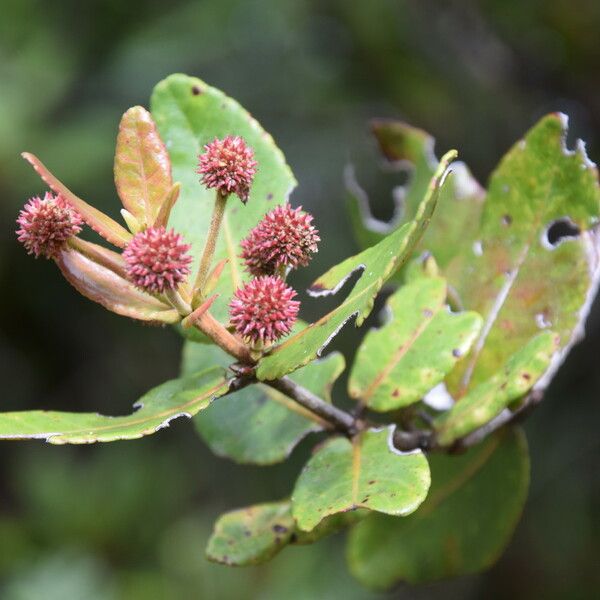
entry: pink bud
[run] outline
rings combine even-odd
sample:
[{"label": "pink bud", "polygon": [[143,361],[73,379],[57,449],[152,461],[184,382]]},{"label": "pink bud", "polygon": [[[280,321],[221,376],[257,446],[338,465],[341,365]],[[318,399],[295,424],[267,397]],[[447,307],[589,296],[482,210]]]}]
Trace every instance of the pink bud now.
[{"label": "pink bud", "polygon": [[146,230],[135,235],[125,249],[122,255],[126,263],[128,277],[136,287],[151,293],[162,293],[167,290],[174,290],[189,275],[192,258],[189,252],[191,246],[184,243],[181,235],[172,230],[168,231],[162,227],[151,227]]},{"label": "pink bud", "polygon": [[318,251],[317,245],[320,240],[317,229],[312,225],[313,216],[303,211],[299,207],[293,210],[288,203],[277,207],[265,215],[261,221],[241,243],[242,251],[241,257],[245,262],[247,271],[256,276],[274,274],[282,267],[288,267],[294,269],[300,266],[306,266],[314,253]]},{"label": "pink bud", "polygon": [[297,293],[281,279],[274,276],[265,276],[251,280],[236,291],[229,306],[230,312],[230,320],[237,333],[248,342],[254,345],[261,343],[267,345],[290,333],[298,314],[300,302],[293,300]]},{"label": "pink bud", "polygon": [[223,196],[234,193],[245,203],[247,202],[249,191],[255,175],[257,163],[254,159],[254,154],[251,148],[247,146],[243,138],[236,136],[228,136],[223,139],[216,139],[212,142],[204,146],[205,152],[198,157],[199,162],[197,171],[201,176],[202,183],[208,188],[217,188]]},{"label": "pink bud", "polygon": [[78,213],[66,203],[62,197],[46,192],[43,200],[38,197],[33,197],[28,201],[20,212],[17,221],[19,228],[16,232],[18,236],[18,240],[23,244],[29,254],[34,254],[36,258],[42,255],[48,258],[54,257],[65,244],[68,239],[78,234],[81,230],[83,222]]}]

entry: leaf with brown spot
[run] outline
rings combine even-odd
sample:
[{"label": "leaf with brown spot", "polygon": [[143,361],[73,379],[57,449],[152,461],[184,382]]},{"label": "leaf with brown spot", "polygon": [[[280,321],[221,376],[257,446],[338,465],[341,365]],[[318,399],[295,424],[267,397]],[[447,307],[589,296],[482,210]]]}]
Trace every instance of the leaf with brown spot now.
[{"label": "leaf with brown spot", "polygon": [[529,480],[529,459],[524,435],[519,430],[503,431],[462,455],[431,454],[430,459],[432,484],[429,496],[416,512],[402,519],[379,514],[372,514],[354,527],[349,536],[347,554],[350,570],[361,583],[374,589],[387,589],[401,581],[418,584],[479,572],[491,566],[497,559],[509,541],[521,514],[527,495]]},{"label": "leaf with brown spot", "polygon": [[379,411],[390,411],[417,402],[443,379],[454,367],[460,356],[468,352],[481,327],[481,317],[474,312],[451,313],[446,303],[447,289],[445,280],[440,277],[422,277],[404,285],[389,298],[386,304],[387,322],[379,329],[368,332],[358,349],[349,380],[348,389],[350,396],[372,409]]},{"label": "leaf with brown spot", "polygon": [[394,515],[406,515],[414,511],[426,497],[431,482],[427,460],[421,451],[402,453],[395,449],[392,442],[394,426],[377,430],[372,429],[362,432],[351,441],[346,438],[338,437],[330,439],[316,451],[305,466],[296,483],[292,496],[292,513],[300,530],[311,531],[327,516],[362,508]]},{"label": "leaf with brown spot", "polygon": [[221,515],[215,524],[214,529],[207,546],[206,553],[209,560],[229,565],[241,566],[256,565],[266,562],[282,550],[288,544],[304,545],[313,543],[326,536],[354,524],[366,516],[367,511],[355,511],[351,513],[336,515],[324,519],[320,525],[309,533],[298,530],[291,513],[291,504],[289,500],[260,504],[235,510]]},{"label": "leaf with brown spot", "polygon": [[559,346],[558,336],[551,332],[543,332],[534,338],[522,349],[510,358],[504,368],[487,380],[474,387],[467,395],[457,401],[449,411],[439,416],[435,422],[438,443],[446,446],[486,424],[517,400],[523,397],[547,370]]}]

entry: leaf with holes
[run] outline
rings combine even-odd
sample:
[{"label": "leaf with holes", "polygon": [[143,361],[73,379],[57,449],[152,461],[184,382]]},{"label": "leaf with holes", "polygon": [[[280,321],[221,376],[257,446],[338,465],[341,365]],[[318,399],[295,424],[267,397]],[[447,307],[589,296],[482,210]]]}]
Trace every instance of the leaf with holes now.
[{"label": "leaf with holes", "polygon": [[364,431],[351,440],[341,437],[330,439],[316,451],[304,468],[297,481],[292,496],[292,513],[300,530],[311,531],[327,516],[360,508],[396,515],[406,515],[416,510],[426,497],[430,482],[430,475],[427,460],[421,451],[403,453],[395,449],[392,442],[394,425],[377,430],[372,429]]},{"label": "leaf with holes", "polygon": [[474,312],[451,313],[446,303],[447,289],[445,280],[440,277],[423,277],[400,288],[385,304],[390,320],[379,329],[370,331],[365,337],[356,355],[348,386],[350,396],[376,411],[391,411],[418,401],[443,379],[461,357],[468,352],[481,327],[481,318]]},{"label": "leaf with holes", "polygon": [[[297,444],[309,433],[321,431],[328,426],[324,421],[278,391],[264,384],[257,384],[245,388],[223,398],[195,417],[194,422],[199,433],[215,454],[229,458],[239,463],[267,465],[285,460]],[[327,402],[331,402],[330,393],[334,382],[344,370],[345,362],[342,354],[332,353],[320,361],[315,361],[293,374],[292,379]],[[206,346],[187,342],[184,354],[185,373],[212,364],[227,364],[233,362],[219,349],[215,350]]]},{"label": "leaf with holes", "polygon": [[[596,228],[600,212],[600,193],[597,170],[587,157],[582,143],[578,142],[575,151],[565,149],[567,122],[563,115],[551,114],[540,121],[511,149],[491,176],[488,193],[481,218],[479,238],[473,247],[463,246],[460,253],[449,265],[445,273],[450,284],[456,289],[464,306],[481,314],[484,319],[484,327],[470,354],[458,365],[449,382],[451,391],[459,397],[500,370],[506,362],[544,328],[550,328],[560,336],[560,349],[548,373],[535,387],[544,387],[568,350],[583,335],[583,324],[597,288],[600,274],[600,245]],[[554,238],[556,220],[570,223],[575,237]]]},{"label": "leaf with holes", "polygon": [[326,519],[312,532],[308,533],[298,530],[291,513],[291,503],[287,500],[278,502],[266,503],[247,507],[226,513],[217,520],[206,550],[207,557],[212,561],[228,565],[243,566],[260,564],[268,561],[288,544],[305,544],[312,543],[326,536],[357,522],[366,516],[366,511],[360,511],[332,516]]},{"label": "leaf with holes", "polygon": [[230,258],[214,292],[221,294],[211,310],[218,319],[227,320],[227,304],[233,292],[246,277],[239,255],[239,243],[267,212],[279,204],[286,202],[296,182],[282,154],[271,137],[237,102],[199,79],[175,73],[156,85],[151,100],[151,111],[171,159],[173,178],[181,183],[180,196],[171,213],[169,224],[177,229],[191,246],[196,266],[207,236],[215,193],[201,185],[196,171],[198,156],[207,142],[230,135],[240,135],[253,150],[258,164],[258,171],[252,186],[248,202],[245,206],[234,197],[228,201],[220,237],[213,262]]},{"label": "leaf with holes", "polygon": [[504,368],[493,376],[475,387],[448,411],[436,419],[437,439],[443,445],[449,445],[458,439],[483,426],[516,401],[524,396],[547,370],[553,357],[559,346],[558,336],[551,332],[543,332],[534,338],[522,349],[510,358]]},{"label": "leaf with holes", "polygon": [[456,151],[446,153],[430,183],[428,191],[421,204],[416,218],[388,236],[376,245],[350,258],[335,266],[313,283],[309,292],[315,296],[335,294],[355,271],[363,273],[344,302],[328,314],[291,337],[273,350],[271,354],[260,360],[256,375],[262,380],[276,379],[299,368],[319,356],[323,350],[346,322],[356,315],[356,323],[359,327],[372,310],[375,298],[385,282],[399,266],[406,261],[426,228],[437,203],[440,189],[448,171],[448,165],[456,156]]},{"label": "leaf with holes", "polygon": [[183,378],[168,381],[146,393],[134,406],[137,410],[132,415],[113,417],[92,413],[76,413],[52,411],[29,411],[0,413],[0,439],[42,439],[54,444],[78,444],[133,439],[152,434],[169,425],[173,419],[184,416],[190,418],[199,411],[206,409],[214,399],[229,392],[229,385],[222,368],[217,367]]},{"label": "leaf with holes", "polygon": [[117,191],[124,207],[142,227],[154,225],[164,203],[168,198],[173,186],[169,156],[149,112],[141,106],[135,106],[126,111],[121,119],[117,140],[114,165],[114,174]]},{"label": "leaf with holes", "polygon": [[[367,195],[360,187],[351,171],[346,179],[349,210],[356,238],[364,248],[380,241],[388,234],[416,216],[419,204],[424,196],[429,182],[439,164],[434,152],[434,139],[424,131],[399,121],[389,120],[374,120],[370,126],[381,151],[391,168],[410,174],[407,185],[394,189],[395,207],[394,216],[390,222],[382,222],[372,216]],[[433,254],[440,267],[445,267],[457,252],[457,248],[475,239],[484,192],[463,162],[455,162],[452,166],[453,176],[440,192],[440,201],[430,224],[417,247],[418,251],[426,250]]]},{"label": "leaf with holes", "polygon": [[363,584],[376,589],[386,589],[401,581],[417,584],[478,572],[492,565],[500,555],[510,539],[521,514],[527,495],[529,480],[529,461],[525,437],[517,430],[503,432],[461,455],[433,454],[430,458],[432,485],[428,498],[414,514],[402,519],[381,515],[371,515],[353,528],[348,543],[347,557],[352,573]]}]

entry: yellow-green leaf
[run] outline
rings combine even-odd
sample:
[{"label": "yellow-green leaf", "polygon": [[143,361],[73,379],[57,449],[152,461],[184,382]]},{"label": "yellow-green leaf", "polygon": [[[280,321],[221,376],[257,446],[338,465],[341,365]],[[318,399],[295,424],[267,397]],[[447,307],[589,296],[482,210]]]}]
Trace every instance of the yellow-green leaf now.
[{"label": "yellow-green leaf", "polygon": [[335,309],[317,321],[289,338],[259,362],[257,373],[258,378],[264,380],[275,379],[293,371],[313,360],[319,355],[346,322],[354,316],[359,327],[372,310],[375,298],[385,282],[399,266],[406,261],[426,228],[436,205],[442,184],[448,171],[448,165],[456,157],[456,151],[450,151],[442,160],[431,182],[427,193],[420,206],[416,218],[385,238],[376,245],[350,258],[335,266],[313,283],[309,292],[314,296],[335,294],[355,271],[362,272],[361,276],[346,299]]},{"label": "yellow-green leaf", "polygon": [[134,406],[137,410],[130,415],[114,417],[101,415],[96,413],[78,413],[40,410],[0,413],[0,439],[42,439],[54,444],[78,444],[133,439],[152,434],[169,425],[172,420],[181,417],[191,417],[199,411],[205,409],[214,399],[227,393],[230,387],[222,368],[216,367],[185,378],[170,380],[151,390],[138,400]]},{"label": "yellow-green leaf", "polygon": [[416,510],[426,497],[430,482],[430,475],[427,460],[421,451],[404,453],[395,449],[392,442],[394,426],[363,431],[352,440],[341,437],[331,439],[318,449],[305,466],[296,483],[292,497],[292,513],[300,530],[311,531],[327,516],[362,508],[394,515],[406,515]]},{"label": "yellow-green leaf", "polygon": [[444,378],[460,358],[468,352],[481,327],[481,318],[474,312],[451,313],[446,303],[447,289],[445,280],[440,277],[423,277],[402,287],[387,300],[386,307],[389,321],[379,329],[370,331],[365,337],[356,355],[348,386],[350,396],[377,411],[391,411],[418,401]]}]

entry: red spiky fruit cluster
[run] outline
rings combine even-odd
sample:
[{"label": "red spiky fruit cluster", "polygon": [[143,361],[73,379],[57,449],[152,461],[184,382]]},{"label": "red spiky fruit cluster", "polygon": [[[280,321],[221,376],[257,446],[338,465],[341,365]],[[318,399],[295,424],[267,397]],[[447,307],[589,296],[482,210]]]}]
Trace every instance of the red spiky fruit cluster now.
[{"label": "red spiky fruit cluster", "polygon": [[312,225],[313,216],[303,211],[301,206],[293,210],[288,203],[277,207],[265,215],[260,222],[241,243],[242,251],[241,256],[245,262],[246,270],[255,276],[275,274],[282,267],[294,269],[308,264],[313,254],[319,250],[317,245],[320,240],[317,229]]},{"label": "red spiky fruit cluster", "polygon": [[122,255],[125,261],[128,277],[136,287],[151,293],[162,293],[168,290],[176,289],[180,283],[184,281],[190,272],[190,265],[192,258],[189,252],[191,246],[183,242],[183,237],[172,229],[168,231],[162,227],[151,227],[135,235],[125,249]]},{"label": "red spiky fruit cluster", "polygon": [[223,139],[216,139],[212,142],[204,146],[205,152],[198,157],[199,162],[197,171],[201,176],[202,183],[209,188],[217,188],[223,196],[235,193],[245,204],[248,199],[249,191],[255,175],[257,163],[254,159],[254,152],[240,136],[228,136]]},{"label": "red spiky fruit cluster", "polygon": [[249,343],[255,346],[260,343],[267,345],[290,333],[298,314],[300,303],[294,299],[296,292],[281,279],[274,276],[263,276],[250,281],[236,291],[229,307],[231,324],[235,327],[236,332]]},{"label": "red spiky fruit cluster", "polygon": [[82,220],[78,213],[60,196],[46,192],[43,200],[36,196],[29,200],[20,212],[17,221],[19,228],[16,232],[18,237],[18,241],[22,243],[29,254],[34,254],[36,258],[42,255],[48,258],[54,257],[65,244],[68,239],[78,234],[81,230]]}]

